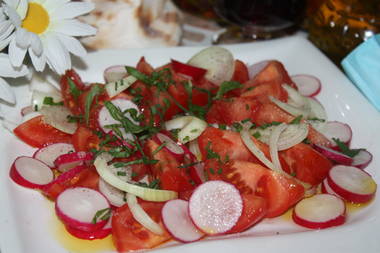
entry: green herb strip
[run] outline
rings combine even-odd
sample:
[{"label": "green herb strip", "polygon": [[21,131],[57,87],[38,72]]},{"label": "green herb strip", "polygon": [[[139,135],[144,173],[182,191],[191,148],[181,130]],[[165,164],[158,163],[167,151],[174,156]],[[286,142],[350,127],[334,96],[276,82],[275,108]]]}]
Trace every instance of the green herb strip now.
[{"label": "green herb strip", "polygon": [[78,99],[82,92],[82,91],[78,89],[78,88],[73,81],[74,80],[72,80],[68,77],[67,76],[67,80],[69,87],[70,92],[76,100]]},{"label": "green herb strip", "polygon": [[95,224],[100,220],[108,220],[110,218],[112,211],[111,213],[111,208],[107,208],[99,210],[98,210],[94,216],[92,220],[92,223]]},{"label": "green herb strip", "polygon": [[362,149],[351,149],[344,143],[339,139],[335,138],[333,138],[333,140],[337,145],[343,154],[348,155],[346,156],[352,157],[356,156]]},{"label": "green herb strip", "polygon": [[217,92],[215,97],[213,98],[216,99],[214,100],[223,98],[223,95],[227,93],[232,90],[237,89],[242,87],[242,84],[238,82],[234,81],[224,81],[220,86],[218,91]]},{"label": "green herb strip", "polygon": [[45,105],[58,106],[62,106],[64,105],[63,101],[59,102],[54,102],[53,98],[51,97],[44,97],[43,104]]}]

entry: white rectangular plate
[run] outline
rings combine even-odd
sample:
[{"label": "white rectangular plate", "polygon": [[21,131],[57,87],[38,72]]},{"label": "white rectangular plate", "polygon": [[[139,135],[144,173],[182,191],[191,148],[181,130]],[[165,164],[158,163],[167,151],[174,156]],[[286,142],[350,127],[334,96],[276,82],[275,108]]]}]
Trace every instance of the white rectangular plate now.
[{"label": "white rectangular plate", "polygon": [[[334,65],[302,36],[296,36],[269,41],[227,46],[236,58],[249,64],[266,59],[279,59],[291,75],[304,73],[318,76],[322,83],[322,90],[318,97],[327,110],[329,119],[348,123],[353,129],[352,148],[366,148],[375,156],[368,169],[378,183],[380,180],[380,150],[379,146],[380,136],[380,114],[373,108],[335,65]],[[293,224],[290,219],[279,218],[265,221],[237,238],[225,238],[221,240],[210,240],[189,244],[163,248],[154,250],[158,252],[257,252],[263,253],[300,252],[341,252],[350,253],[362,252],[371,253],[380,252],[380,242],[378,234],[380,230],[380,205],[377,197],[371,204],[349,215],[347,225],[319,231],[308,231]],[[9,168],[16,156],[23,155],[31,155],[34,150],[22,143],[2,128],[0,132],[0,204],[0,247],[2,253],[63,253],[68,251],[59,241],[52,231],[53,210],[47,200],[35,191],[23,188],[13,183],[8,176]],[[116,64],[135,65],[141,56],[145,56],[148,62],[157,67],[167,62],[172,58],[185,62],[200,48],[181,48],[139,49],[121,51],[110,50],[91,53],[81,62],[77,61],[75,67],[86,82],[103,81],[102,75],[105,68]],[[28,105],[30,96],[26,81],[23,80],[14,85],[19,100],[17,108],[2,108],[9,114],[18,115],[20,107]]]}]

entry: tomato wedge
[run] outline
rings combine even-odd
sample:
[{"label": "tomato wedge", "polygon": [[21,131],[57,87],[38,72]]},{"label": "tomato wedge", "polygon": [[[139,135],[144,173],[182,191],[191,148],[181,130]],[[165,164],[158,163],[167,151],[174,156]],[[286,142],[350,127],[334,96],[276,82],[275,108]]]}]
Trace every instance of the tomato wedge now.
[{"label": "tomato wedge", "polygon": [[39,148],[43,147],[50,144],[57,143],[72,143],[72,135],[63,132],[55,128],[48,124],[43,121],[42,116],[37,116],[21,124],[14,129],[14,134],[24,142],[31,146]]},{"label": "tomato wedge", "polygon": [[[155,234],[148,230],[135,220],[132,215],[129,209],[128,205],[123,205],[115,210],[112,220],[112,232],[114,244],[118,252],[127,252],[135,250],[150,249],[159,245],[167,241],[171,238],[169,234],[165,231],[163,235],[159,235]],[[140,201],[138,202],[141,206],[154,221],[158,222],[161,226],[163,228],[161,217],[161,212],[163,205],[163,203]]]},{"label": "tomato wedge", "polygon": [[189,77],[194,80],[197,80],[201,78],[206,74],[207,70],[202,68],[197,67],[187,64],[171,59],[171,61],[172,67],[174,71],[187,77]]},{"label": "tomato wedge", "polygon": [[80,106],[79,105],[79,97],[80,95],[86,88],[85,84],[82,81],[80,77],[75,70],[71,69],[72,70],[67,70],[65,74],[61,77],[60,82],[62,97],[63,95],[64,104],[74,115],[78,115],[83,113]]},{"label": "tomato wedge", "polygon": [[88,128],[83,126],[79,126],[76,131],[73,135],[72,140],[72,142],[76,151],[84,151],[88,152],[89,151],[93,148],[97,149],[99,146],[100,140],[98,136],[93,133],[93,131]]}]

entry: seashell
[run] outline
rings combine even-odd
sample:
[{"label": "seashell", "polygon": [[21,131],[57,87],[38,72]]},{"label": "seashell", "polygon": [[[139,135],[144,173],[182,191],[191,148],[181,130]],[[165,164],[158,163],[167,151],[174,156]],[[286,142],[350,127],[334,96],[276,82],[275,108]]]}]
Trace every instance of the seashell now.
[{"label": "seashell", "polygon": [[97,28],[99,32],[94,36],[80,39],[84,45],[91,49],[114,48],[114,49],[152,47],[158,47],[175,46],[179,44],[182,36],[181,21],[181,15],[179,11],[170,0],[85,0],[95,4],[95,8],[90,14],[80,17],[81,21],[89,24]]}]

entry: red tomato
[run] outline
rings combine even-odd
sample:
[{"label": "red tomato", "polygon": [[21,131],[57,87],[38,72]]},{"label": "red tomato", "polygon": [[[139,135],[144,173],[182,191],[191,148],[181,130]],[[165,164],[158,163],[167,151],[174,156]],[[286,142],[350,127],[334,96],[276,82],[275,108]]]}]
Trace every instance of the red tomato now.
[{"label": "red tomato", "polygon": [[239,60],[235,60],[235,67],[233,75],[231,79],[231,80],[236,81],[237,81],[243,84],[244,83],[249,80],[248,68],[247,68],[246,64]]},{"label": "red tomato", "polygon": [[306,144],[300,143],[286,150],[280,152],[280,156],[287,162],[291,170],[286,172],[292,174],[294,173],[297,178],[302,181],[313,185],[317,185],[322,182],[327,175],[333,164],[325,157],[310,146]]},{"label": "red tomato", "polygon": [[63,132],[57,129],[46,123],[42,120],[42,116],[37,116],[21,124],[17,127],[13,131],[16,136],[29,145],[38,148],[51,144],[56,143],[72,143],[72,135]]},{"label": "red tomato", "polygon": [[[133,175],[132,179],[135,181],[138,181],[145,177],[149,171],[149,169],[148,165],[142,163],[140,164],[133,164],[128,166],[131,167]],[[141,159],[141,155],[137,153],[134,154],[127,158],[116,158],[112,161],[117,162],[127,162],[135,160]]]},{"label": "red tomato", "polygon": [[157,160],[159,161],[151,166],[151,171],[153,177],[160,180],[160,184],[162,189],[175,191],[178,192],[186,191],[194,189],[194,187],[191,183],[191,179],[185,169],[179,168],[180,164],[165,148],[153,155],[152,153],[160,146],[156,142],[152,140],[148,140],[145,145],[145,150],[147,155],[153,159]]},{"label": "red tomato", "polygon": [[[78,115],[83,113],[83,111],[81,111],[81,107],[79,105],[79,96],[81,92],[83,92],[84,91],[86,87],[79,76],[75,71],[76,70],[70,69],[72,70],[67,70],[65,74],[61,77],[60,81],[61,91],[64,100],[64,104],[74,115]],[[79,93],[75,95],[75,91],[73,93],[73,90],[77,90]],[[73,84],[74,88],[70,86],[70,81],[68,80],[71,80],[71,84]]]},{"label": "red tomato", "polygon": [[251,87],[253,88],[246,91],[244,91],[241,95],[241,97],[248,97],[252,99],[256,99],[263,103],[267,103],[271,102],[269,98],[271,96],[280,100],[284,102],[286,102],[288,98],[288,95],[285,89],[283,88],[281,83],[275,82],[265,82]]},{"label": "red tomato", "polygon": [[198,138],[198,143],[202,156],[203,160],[207,159],[207,148],[211,150],[219,155],[222,161],[228,160],[241,160],[245,161],[258,162],[257,158],[247,149],[245,145],[242,141],[239,133],[231,131],[218,129],[212,127],[208,127]]},{"label": "red tomato", "polygon": [[291,115],[284,111],[274,104],[272,103],[264,103],[258,108],[257,112],[254,116],[253,118],[253,122],[259,125],[262,125],[266,123],[270,123],[275,121],[278,122],[290,123],[295,117]]},{"label": "red tomato", "polygon": [[171,62],[172,67],[174,71],[185,76],[190,78],[194,80],[197,80],[203,77],[207,71],[206,69],[201,68],[189,65],[172,59]]},{"label": "red tomato", "polygon": [[239,97],[231,98],[227,100],[216,100],[212,105],[206,116],[207,123],[220,123],[229,125],[235,122],[239,122],[243,120],[255,118],[255,115],[258,109],[260,109],[260,102],[255,99]]},{"label": "red tomato", "polygon": [[171,238],[170,236],[163,227],[161,217],[161,212],[163,205],[163,203],[140,201],[141,206],[153,220],[159,223],[164,230],[164,235],[158,235],[153,233],[144,227],[138,222],[134,219],[129,209],[128,205],[124,205],[120,207],[115,210],[112,219],[112,232],[114,244],[118,252],[126,252],[145,249],[150,249],[159,245],[167,241]]},{"label": "red tomato", "polygon": [[141,57],[136,67],[136,69],[140,72],[145,73],[143,74],[149,75],[154,71],[153,67],[145,60],[145,57]]},{"label": "red tomato", "polygon": [[84,151],[88,152],[89,151],[93,148],[98,149],[100,141],[99,137],[93,133],[93,131],[88,128],[83,126],[79,126],[74,134],[72,138],[72,142],[76,151]]},{"label": "red tomato", "polygon": [[89,168],[84,168],[80,170],[77,174],[68,177],[61,181],[52,183],[47,185],[43,190],[44,195],[45,195],[50,199],[55,200],[58,195],[66,189],[76,186],[77,187],[85,187],[94,189],[98,191],[98,186],[99,176],[94,167],[87,167]]},{"label": "red tomato", "polygon": [[248,229],[258,222],[264,218],[267,212],[267,203],[265,199],[254,194],[248,194],[244,193],[246,194],[242,194],[243,204],[243,210],[242,214],[239,219],[235,225],[228,233],[230,234],[242,232]]},{"label": "red tomato", "polygon": [[256,191],[257,195],[264,197],[267,201],[268,211],[266,217],[270,218],[278,216],[282,214],[299,201],[304,197],[304,187],[291,178],[273,171],[269,170],[267,174],[262,177],[258,183]]}]

